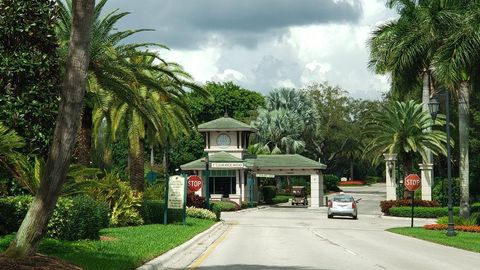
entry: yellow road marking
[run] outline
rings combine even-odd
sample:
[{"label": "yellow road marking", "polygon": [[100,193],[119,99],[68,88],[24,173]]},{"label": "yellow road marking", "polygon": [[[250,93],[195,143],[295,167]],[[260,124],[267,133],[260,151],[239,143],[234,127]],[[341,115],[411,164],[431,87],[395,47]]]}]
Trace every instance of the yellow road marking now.
[{"label": "yellow road marking", "polygon": [[201,255],[188,269],[189,270],[194,270],[198,268],[204,261],[216,248],[221,242],[225,240],[228,234],[232,229],[233,226],[229,225],[228,229],[208,248],[206,252]]}]

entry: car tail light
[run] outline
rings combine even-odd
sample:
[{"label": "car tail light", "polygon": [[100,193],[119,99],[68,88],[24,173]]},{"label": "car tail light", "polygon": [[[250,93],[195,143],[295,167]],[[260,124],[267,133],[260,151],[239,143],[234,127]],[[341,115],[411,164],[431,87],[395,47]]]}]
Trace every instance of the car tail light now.
[{"label": "car tail light", "polygon": [[328,202],[328,207],[332,207],[332,201],[330,199]]},{"label": "car tail light", "polygon": [[355,209],[356,207],[356,206],[355,202],[352,202],[352,209]]}]

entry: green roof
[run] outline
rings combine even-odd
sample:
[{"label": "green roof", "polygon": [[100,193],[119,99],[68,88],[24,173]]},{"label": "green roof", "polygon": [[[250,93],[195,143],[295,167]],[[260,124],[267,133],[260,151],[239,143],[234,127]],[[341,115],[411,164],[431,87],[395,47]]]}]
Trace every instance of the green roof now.
[{"label": "green roof", "polygon": [[[246,167],[260,169],[266,168],[273,169],[325,169],[326,165],[298,154],[263,155],[249,156],[242,161],[242,160],[226,152],[218,152],[210,155],[209,160],[211,162],[242,162]],[[201,170],[205,169],[205,163],[199,159],[186,164],[185,164],[180,167],[184,170]]]},{"label": "green roof", "polygon": [[209,122],[204,123],[199,125],[198,128],[199,131],[215,131],[219,130],[223,131],[227,130],[240,131],[255,131],[255,129],[250,126],[250,125],[229,117],[222,117]]},{"label": "green roof", "polygon": [[[239,163],[243,162],[243,160],[225,152],[216,152],[218,153],[213,153],[209,155],[209,162],[228,162],[230,163],[235,162],[239,162]],[[181,169],[184,170],[201,170],[205,169],[205,163],[201,161],[203,160],[202,159],[198,159],[183,165],[181,165]]]},{"label": "green roof", "polygon": [[245,163],[247,167],[268,168],[289,168],[294,169],[298,168],[313,169],[325,169],[326,165],[298,154],[282,154],[278,155],[259,155],[255,158],[247,158]]}]

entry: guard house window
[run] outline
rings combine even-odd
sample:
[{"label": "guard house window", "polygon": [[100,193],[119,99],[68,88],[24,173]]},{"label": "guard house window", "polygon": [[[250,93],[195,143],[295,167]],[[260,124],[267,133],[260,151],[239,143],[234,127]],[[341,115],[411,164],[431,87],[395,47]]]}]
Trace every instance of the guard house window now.
[{"label": "guard house window", "polygon": [[227,197],[231,194],[236,194],[235,182],[236,184],[236,177],[235,170],[217,170],[215,171],[210,171],[210,178],[209,180],[212,194],[223,194],[223,197]]}]

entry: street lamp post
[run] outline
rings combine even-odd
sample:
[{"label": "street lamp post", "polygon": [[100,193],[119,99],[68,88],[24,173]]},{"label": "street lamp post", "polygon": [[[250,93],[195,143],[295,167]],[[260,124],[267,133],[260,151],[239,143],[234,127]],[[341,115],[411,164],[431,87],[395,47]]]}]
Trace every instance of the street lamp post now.
[{"label": "street lamp post", "polygon": [[210,209],[210,202],[209,204],[210,199],[209,174],[209,160],[208,153],[205,153],[204,157],[203,162],[205,162],[205,173],[204,177],[205,181],[206,201],[206,209]]},{"label": "street lamp post", "polygon": [[[445,95],[446,124],[447,142],[447,166],[448,188],[448,219],[447,236],[455,236],[456,234],[454,228],[453,214],[452,195],[452,188],[451,165],[451,155],[450,138],[451,140],[450,131],[450,123],[449,100],[449,92],[446,90],[444,94],[436,94],[436,96]],[[435,121],[439,108],[439,103],[435,96],[430,99],[429,105],[428,103],[430,113],[432,117],[433,121]]]}]

